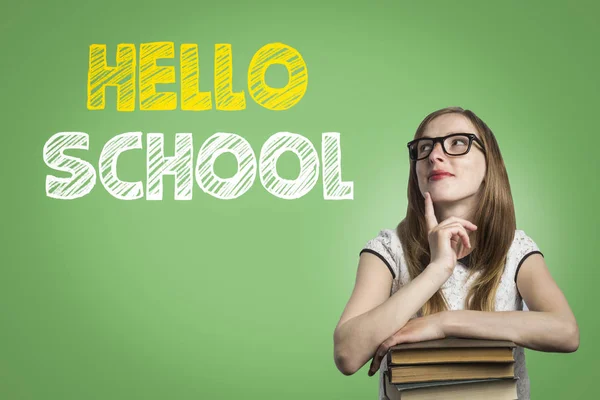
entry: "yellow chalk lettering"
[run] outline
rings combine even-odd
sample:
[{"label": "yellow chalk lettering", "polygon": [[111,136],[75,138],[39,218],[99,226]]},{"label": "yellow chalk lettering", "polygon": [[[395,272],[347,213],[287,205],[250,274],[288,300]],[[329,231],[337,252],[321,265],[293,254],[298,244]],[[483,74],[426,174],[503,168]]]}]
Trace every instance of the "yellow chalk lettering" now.
[{"label": "yellow chalk lettering", "polygon": [[116,67],[111,67],[107,66],[106,53],[106,45],[102,44],[90,44],[89,60],[87,94],[87,108],[90,110],[100,110],[105,108],[105,90],[106,86],[117,86],[117,111],[134,111],[135,107],[135,81],[136,59],[136,50],[134,44],[119,44],[117,48]]},{"label": "yellow chalk lettering", "polygon": [[180,65],[181,87],[181,109],[195,111],[210,110],[212,107],[211,92],[199,92],[199,71],[198,46],[194,44],[182,44],[180,50]]},{"label": "yellow chalk lettering", "polygon": [[[300,101],[307,89],[308,81],[308,74],[306,65],[300,53],[295,49],[282,43],[272,43],[262,47],[254,56],[250,64],[248,71],[248,79],[249,91],[251,96],[255,102],[270,110],[285,110],[290,108]],[[273,88],[268,86],[265,81],[265,74],[268,67],[274,64],[283,64],[286,68],[288,72],[288,82],[286,86],[282,88]]]},{"label": "yellow chalk lettering", "polygon": [[225,110],[229,111],[242,110],[246,108],[244,91],[234,93],[232,89],[232,67],[231,44],[215,44],[215,62],[214,79],[216,103],[217,110]]},{"label": "yellow chalk lettering", "polygon": [[156,60],[160,58],[174,58],[174,42],[154,42],[152,43],[143,43],[140,47],[140,80],[139,84],[140,90],[140,110],[174,110],[177,106],[177,96],[175,92],[157,92],[155,86],[158,83],[175,83],[175,72],[173,66],[156,66]]}]

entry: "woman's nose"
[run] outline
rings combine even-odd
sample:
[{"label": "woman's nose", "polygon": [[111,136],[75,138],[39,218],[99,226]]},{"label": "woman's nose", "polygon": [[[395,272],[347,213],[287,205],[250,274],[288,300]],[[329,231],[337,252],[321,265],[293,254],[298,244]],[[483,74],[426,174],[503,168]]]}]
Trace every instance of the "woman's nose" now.
[{"label": "woman's nose", "polygon": [[445,154],[441,143],[438,142],[437,144],[436,142],[429,156],[430,160],[432,160],[436,158],[440,158],[444,156],[445,156]]}]

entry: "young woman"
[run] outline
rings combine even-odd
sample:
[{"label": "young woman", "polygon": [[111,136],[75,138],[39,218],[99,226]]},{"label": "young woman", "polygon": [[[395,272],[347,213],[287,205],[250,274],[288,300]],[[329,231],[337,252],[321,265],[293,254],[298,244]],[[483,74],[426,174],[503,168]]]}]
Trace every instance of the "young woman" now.
[{"label": "young woman", "polygon": [[[518,399],[529,399],[529,380],[525,364],[524,348],[550,352],[575,352],[579,345],[579,332],[576,320],[563,294],[549,273],[542,254],[534,241],[521,230],[516,229],[515,214],[507,172],[494,134],[485,123],[472,112],[457,106],[434,111],[421,122],[412,141],[408,145],[410,164],[407,214],[395,230],[384,229],[366,245],[360,254],[355,287],[334,332],[334,357],[338,369],[347,376],[353,374],[372,358],[369,375],[387,369],[386,352],[392,346],[402,343],[438,339],[449,336],[514,341],[517,345],[515,353]],[[383,373],[380,373],[379,398],[384,400]],[[523,300],[530,311],[523,313]]]}]

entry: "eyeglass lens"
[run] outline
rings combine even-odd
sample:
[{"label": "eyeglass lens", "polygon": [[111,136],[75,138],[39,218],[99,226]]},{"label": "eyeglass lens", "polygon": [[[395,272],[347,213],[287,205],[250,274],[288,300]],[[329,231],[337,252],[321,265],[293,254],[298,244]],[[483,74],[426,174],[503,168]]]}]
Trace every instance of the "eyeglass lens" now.
[{"label": "eyeglass lens", "polygon": [[[447,153],[451,155],[461,155],[466,153],[469,147],[469,137],[465,135],[458,135],[449,137],[444,140],[444,147]],[[419,159],[429,156],[429,155],[433,148],[433,140],[427,139],[422,139],[411,147],[413,147],[412,151],[414,156]]]}]

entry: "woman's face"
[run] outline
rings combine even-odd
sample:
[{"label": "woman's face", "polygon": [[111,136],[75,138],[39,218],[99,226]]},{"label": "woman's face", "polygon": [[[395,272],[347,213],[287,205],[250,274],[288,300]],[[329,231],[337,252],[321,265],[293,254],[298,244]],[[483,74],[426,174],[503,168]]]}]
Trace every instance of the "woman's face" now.
[{"label": "woman's face", "polygon": [[[456,156],[450,156],[444,153],[440,142],[436,143],[429,156],[416,162],[416,171],[420,190],[422,194],[429,190],[433,201],[437,203],[444,202],[456,202],[477,194],[485,176],[486,170],[485,156],[477,143],[473,141],[470,151],[466,155]],[[428,123],[421,137],[440,137],[455,133],[473,133],[480,137],[475,127],[468,118],[456,113],[439,115]],[[438,170],[447,172],[452,175],[439,179],[430,179],[430,173]]]}]

